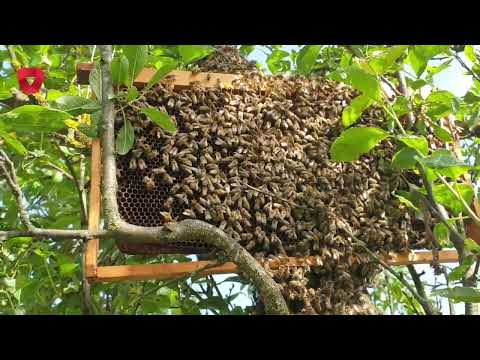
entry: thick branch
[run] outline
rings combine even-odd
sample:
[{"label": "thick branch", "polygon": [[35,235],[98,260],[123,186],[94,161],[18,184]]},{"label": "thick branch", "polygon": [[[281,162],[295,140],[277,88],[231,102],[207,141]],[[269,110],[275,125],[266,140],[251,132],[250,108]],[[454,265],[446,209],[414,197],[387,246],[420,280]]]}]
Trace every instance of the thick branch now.
[{"label": "thick branch", "polygon": [[115,112],[113,99],[114,95],[110,72],[110,66],[112,55],[112,45],[100,45],[101,56],[103,127],[102,139],[103,183],[103,192],[105,215],[105,222],[108,229],[115,232],[115,238],[130,242],[158,244],[169,242],[200,241],[213,246],[224,253],[230,260],[237,264],[242,272],[254,283],[261,295],[268,314],[288,314],[288,308],[279,287],[258,262],[241,246],[221,230],[214,226],[199,220],[185,220],[178,223],[171,223],[167,226],[150,228],[131,225],[122,220],[119,213],[116,195],[117,191],[116,164],[114,149],[114,122]]}]

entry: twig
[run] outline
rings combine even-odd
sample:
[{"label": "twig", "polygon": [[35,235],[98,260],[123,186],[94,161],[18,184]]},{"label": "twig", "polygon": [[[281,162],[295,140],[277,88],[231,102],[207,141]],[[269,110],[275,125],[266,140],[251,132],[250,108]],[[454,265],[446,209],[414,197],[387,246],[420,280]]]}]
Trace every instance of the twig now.
[{"label": "twig", "polygon": [[75,184],[75,178],[69,173],[62,169],[56,165],[52,163],[45,163],[45,165],[50,167],[58,171],[64,175],[67,179],[74,182]]},{"label": "twig", "polygon": [[212,275],[209,275],[208,277],[212,284],[218,296],[222,299],[224,303],[227,308],[228,309],[229,309],[230,305],[223,296],[219,289],[215,280]]},{"label": "twig", "polygon": [[[62,156],[64,159],[68,168],[74,179],[74,183],[76,187],[79,196],[79,200],[81,211],[81,224],[85,226],[88,222],[87,218],[88,218],[84,184],[81,183],[79,177],[77,177],[74,170],[73,165],[68,157],[62,151]],[[83,165],[83,176],[85,170]],[[82,168],[80,168],[80,172],[82,172]],[[84,182],[84,179],[81,180]],[[82,159],[81,162],[82,164]]]},{"label": "twig", "polygon": [[425,312],[426,315],[436,315],[439,313],[434,309],[433,309],[427,297],[424,286],[421,280],[420,275],[416,271],[414,265],[407,265],[407,268],[410,274],[415,285],[415,287],[418,293],[425,301],[420,302],[420,304]]},{"label": "twig", "polygon": [[[444,266],[442,266],[442,272],[445,278],[447,289],[450,285],[450,281],[449,283],[447,268]],[[451,315],[455,315],[455,309],[452,300],[449,298],[448,297],[449,313]]]},{"label": "twig", "polygon": [[20,64],[16,56],[15,51],[11,46],[12,45],[6,45],[6,47],[8,51],[13,69],[16,71],[19,69],[20,65]]},{"label": "twig", "polygon": [[[10,188],[13,192],[17,202],[19,211],[20,219],[29,231],[31,231],[35,228],[31,222],[27,210],[27,204],[20,187],[16,175],[16,173],[13,162],[12,162],[4,151],[0,149],[0,170],[4,175]],[[4,165],[6,164],[8,165],[9,169]]]},{"label": "twig", "polygon": [[406,83],[405,75],[404,75],[402,71],[398,71],[396,74],[399,82],[400,94],[404,96],[407,100],[408,104],[408,110],[407,115],[408,117],[409,127],[413,126],[415,122],[415,119],[413,114],[412,107],[410,101],[410,95],[408,87]]},{"label": "twig", "polygon": [[480,81],[480,77],[471,69],[469,67],[461,58],[458,54],[454,53],[454,56],[459,63],[460,63],[463,68],[467,70],[467,72],[471,74],[477,81]]}]

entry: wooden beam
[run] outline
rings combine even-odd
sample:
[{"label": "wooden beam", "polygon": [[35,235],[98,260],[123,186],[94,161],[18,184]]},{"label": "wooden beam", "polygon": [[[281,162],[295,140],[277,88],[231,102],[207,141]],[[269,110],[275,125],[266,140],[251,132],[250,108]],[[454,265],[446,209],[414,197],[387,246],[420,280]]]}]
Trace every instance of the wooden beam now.
[{"label": "wooden beam", "polygon": [[[185,276],[209,264],[207,261],[198,261],[194,262],[158,264],[135,265],[113,266],[97,267],[97,275],[94,281],[99,282],[131,281],[136,280],[162,280],[180,278]],[[383,258],[390,265],[395,266],[413,264],[430,264],[433,259],[431,251],[417,251],[404,254],[392,254]],[[238,273],[238,267],[233,263],[229,262],[219,266],[211,268],[199,273],[200,275],[205,276],[215,274]],[[286,259],[285,263],[289,266],[302,266],[306,265],[315,266],[321,266],[321,262],[318,262],[317,257],[312,256],[307,258],[297,258],[291,257]],[[439,252],[439,261],[442,263],[454,263],[458,261],[457,252],[454,250],[444,250]],[[277,260],[271,260],[269,263],[270,268],[274,270],[278,268],[281,262]]]},{"label": "wooden beam", "polygon": [[[167,82],[171,81],[174,85],[174,89],[178,90],[192,86],[193,83],[197,83],[200,86],[206,88],[214,88],[220,86],[227,87],[231,86],[234,81],[240,79],[242,75],[215,73],[210,73],[202,72],[196,73],[189,71],[173,70],[162,81]],[[89,74],[95,67],[95,63],[79,63],[77,66],[77,84],[87,85],[89,82]],[[137,88],[143,88],[153,77],[158,70],[154,68],[144,68],[135,79],[134,84]]]},{"label": "wooden beam", "polygon": [[[94,231],[99,229],[101,206],[101,195],[100,191],[101,175],[101,154],[100,139],[93,139],[92,144],[91,170],[90,189],[89,213],[88,226],[89,230]],[[99,243],[99,239],[90,239],[87,243],[87,247],[85,253],[84,265],[85,267],[85,275],[88,280],[91,281],[97,276],[97,262]]]}]

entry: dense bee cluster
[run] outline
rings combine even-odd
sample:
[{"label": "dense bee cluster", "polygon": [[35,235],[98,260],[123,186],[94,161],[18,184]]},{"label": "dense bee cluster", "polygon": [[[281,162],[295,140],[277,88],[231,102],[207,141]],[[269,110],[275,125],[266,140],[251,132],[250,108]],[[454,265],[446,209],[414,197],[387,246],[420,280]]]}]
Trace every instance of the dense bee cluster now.
[{"label": "dense bee cluster", "polygon": [[[170,136],[133,108],[126,108],[125,113],[134,126],[136,137],[135,148],[127,155],[118,157],[118,203],[122,217],[129,223],[145,226],[161,226],[168,211],[176,222],[189,218],[204,220],[221,228],[259,259],[275,256],[296,256],[317,255],[323,265],[312,269],[283,267],[271,274],[282,287],[284,295],[294,312],[335,313],[366,313],[370,311],[361,305],[366,286],[371,283],[378,269],[367,256],[358,252],[342,229],[342,222],[348,223],[355,235],[367,243],[371,249],[382,252],[406,250],[417,247],[426,247],[421,224],[416,224],[413,215],[391,194],[402,185],[401,178],[387,164],[394,151],[392,143],[385,141],[377,150],[352,163],[334,163],[329,158],[329,147],[342,130],[341,112],[357,94],[349,86],[320,78],[268,76],[254,71],[243,73],[245,77],[230,89],[203,89],[195,86],[175,93],[171,84],[160,85],[146,94],[147,105],[168,112],[177,124],[177,133]],[[122,252],[141,254],[176,253],[204,253],[210,250],[200,242],[170,245],[127,244],[118,242]],[[383,114],[380,110],[372,108],[364,114],[360,123],[381,126]],[[119,114],[117,129],[124,122]]]},{"label": "dense bee cluster", "polygon": [[199,70],[206,72],[220,73],[241,74],[248,71],[258,71],[256,65],[256,61],[247,61],[234,47],[226,45],[216,45],[214,54],[203,59],[196,65]]}]

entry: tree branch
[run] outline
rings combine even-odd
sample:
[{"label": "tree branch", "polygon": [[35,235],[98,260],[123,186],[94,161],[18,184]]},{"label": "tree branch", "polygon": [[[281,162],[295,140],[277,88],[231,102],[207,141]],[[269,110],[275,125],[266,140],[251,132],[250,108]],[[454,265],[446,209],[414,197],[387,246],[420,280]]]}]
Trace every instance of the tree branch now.
[{"label": "tree branch", "polygon": [[11,46],[12,45],[6,45],[9,55],[11,64],[13,69],[16,71],[19,69],[20,65],[20,64],[16,56],[15,51]]},{"label": "tree branch", "polygon": [[471,69],[469,67],[461,58],[457,53],[454,53],[454,55],[455,59],[459,62],[464,69],[478,81],[480,81],[480,76],[478,75]]},{"label": "tree branch", "polygon": [[84,230],[74,230],[52,229],[42,229],[34,227],[32,230],[14,230],[0,231],[0,241],[4,241],[12,238],[21,237],[31,237],[37,239],[50,239],[55,240],[78,239],[103,238],[110,238],[115,235],[111,232],[103,230],[94,231]]},{"label": "tree branch", "polygon": [[410,97],[410,93],[407,85],[406,82],[405,76],[402,71],[398,71],[396,74],[399,82],[400,94],[406,98],[408,102],[408,106],[409,110],[407,114],[408,118],[409,127],[413,126],[415,122],[415,119],[411,108]]},{"label": "tree branch", "polygon": [[407,265],[407,268],[411,276],[414,283],[416,289],[418,293],[425,301],[420,302],[420,304],[425,312],[426,315],[437,315],[440,313],[435,309],[433,308],[431,304],[428,300],[423,283],[422,282],[420,276],[416,271],[414,265]]},{"label": "tree branch", "polygon": [[261,295],[268,314],[289,314],[288,308],[280,288],[257,261],[244,248],[218,228],[202,221],[196,220],[186,220],[176,223],[171,223],[167,226],[147,228],[129,224],[122,220],[120,216],[116,197],[117,189],[115,149],[114,142],[114,120],[115,116],[113,88],[110,71],[110,67],[112,56],[112,45],[100,45],[101,57],[102,91],[102,102],[103,116],[102,139],[103,183],[103,192],[105,223],[108,230],[113,231],[115,238],[134,243],[142,243],[159,244],[168,242],[201,241],[218,249],[224,253],[226,257],[238,265],[240,269],[257,288]]},{"label": "tree branch", "polygon": [[[13,163],[4,151],[0,149],[0,169],[7,181],[7,183],[12,191],[16,199],[18,206],[20,220],[24,224],[27,229],[31,231],[35,229],[34,225],[31,222],[27,210],[27,204],[20,187],[18,181]],[[7,164],[9,168],[7,170]]]}]

